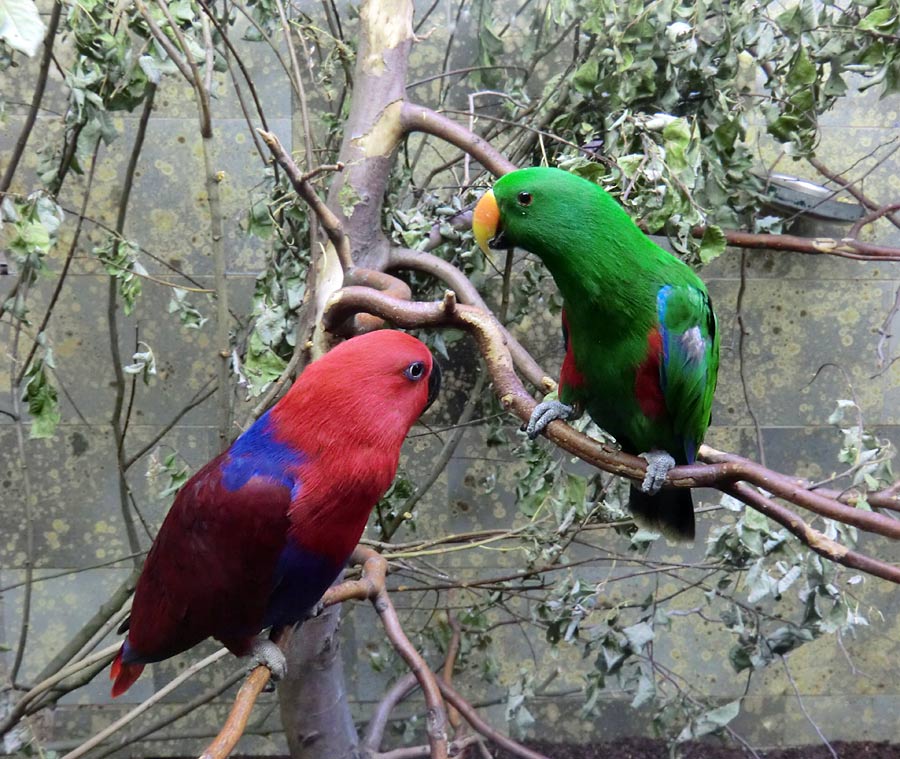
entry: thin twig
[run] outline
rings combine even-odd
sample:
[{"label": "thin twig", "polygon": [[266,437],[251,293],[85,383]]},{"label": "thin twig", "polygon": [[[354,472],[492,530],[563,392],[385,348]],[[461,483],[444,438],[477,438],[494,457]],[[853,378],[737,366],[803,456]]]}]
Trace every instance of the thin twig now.
[{"label": "thin twig", "polygon": [[805,704],[798,687],[790,671],[786,657],[782,654],[781,659],[787,677],[797,699],[798,704],[803,714],[833,758],[834,759],[840,759],[835,750],[822,731],[818,724],[814,721],[806,708]]},{"label": "thin twig", "polygon": [[221,659],[229,653],[227,649],[221,648],[216,652],[194,664],[144,701],[74,750],[64,755],[61,759],[77,759],[105,741],[109,737],[131,722],[199,672]]},{"label": "thin twig", "polygon": [[43,52],[40,67],[34,87],[31,104],[6,168],[0,181],[0,197],[5,196],[10,187],[17,168],[35,124],[38,112],[47,85],[50,64],[52,59],[54,45],[63,7],[62,0],[55,0],[43,44]]}]

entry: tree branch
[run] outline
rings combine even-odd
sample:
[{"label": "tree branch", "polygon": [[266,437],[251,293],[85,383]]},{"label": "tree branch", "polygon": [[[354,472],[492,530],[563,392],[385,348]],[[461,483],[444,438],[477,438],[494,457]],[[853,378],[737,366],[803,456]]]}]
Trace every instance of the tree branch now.
[{"label": "tree branch", "polygon": [[[453,326],[470,332],[476,340],[492,376],[495,392],[504,406],[525,421],[529,419],[535,403],[514,372],[511,358],[493,317],[479,309],[456,304],[454,294],[448,291],[443,302],[423,303],[398,301],[365,288],[349,287],[335,293],[331,298],[323,318],[327,329],[359,311],[372,313],[403,328]],[[878,513],[857,509],[804,487],[802,480],[778,473],[734,454],[726,454],[702,445],[699,458],[713,463],[678,466],[669,471],[666,485],[680,487],[710,486],[728,493],[730,484],[743,480],[820,516],[837,520],[870,532],[895,539],[900,538],[900,521]],[[645,461],[591,439],[560,421],[554,421],[547,427],[546,436],[566,451],[605,471],[639,481],[644,477]],[[900,582],[900,568],[871,558],[867,571],[895,582]],[[817,545],[809,544],[810,532],[797,536],[815,550]],[[843,559],[835,549],[828,557],[843,563]]]},{"label": "tree branch", "polygon": [[10,186],[34,126],[47,83],[53,48],[63,6],[62,0],[54,2],[43,45],[44,49],[30,107],[20,133],[0,182],[0,197],[5,196]]},{"label": "tree branch", "polygon": [[[328,237],[334,246],[342,267],[345,272],[354,267],[350,249],[350,242],[344,233],[342,223],[320,198],[306,176],[302,174],[290,155],[284,148],[274,133],[258,129],[257,131],[263,139],[275,158],[285,171],[298,195],[309,205],[322,223]],[[343,169],[343,164],[337,164],[338,171]]]},{"label": "tree branch", "polygon": [[[214,663],[229,653],[227,649],[221,648],[214,653],[193,665],[137,706],[74,750],[64,755],[63,759],[78,759],[146,711],[198,672]],[[115,644],[117,650],[119,644]]]},{"label": "tree branch", "polygon": [[[433,254],[402,248],[393,248],[389,255],[387,269],[408,269],[426,273],[440,280],[455,292],[460,302],[477,307],[486,312],[490,312],[489,308],[470,280],[456,267]],[[547,390],[547,376],[530,354],[508,331],[503,325],[497,322],[507,347],[518,369],[531,384],[538,388]]]},{"label": "tree branch", "polygon": [[[328,589],[320,601],[322,608],[353,599],[371,601],[382,622],[389,640],[410,668],[423,691],[427,708],[426,727],[432,759],[446,759],[448,755],[446,728],[446,715],[436,678],[403,631],[396,612],[387,592],[385,582],[388,565],[386,559],[372,549],[360,545],[355,549],[349,564],[362,564],[363,570],[360,579],[345,582]],[[232,711],[218,736],[201,755],[201,759],[224,759],[241,737],[256,699],[270,678],[270,671],[262,665],[253,670],[236,697]],[[279,645],[283,645],[284,639],[278,639]]]},{"label": "tree branch", "polygon": [[550,758],[518,743],[496,730],[480,717],[472,706],[461,697],[459,693],[443,680],[439,680],[438,684],[445,699],[455,707],[472,728],[487,739],[522,759],[548,759]]},{"label": "tree branch", "polygon": [[517,167],[486,141],[466,128],[443,115],[426,107],[408,102],[404,102],[401,111],[401,125],[405,133],[420,132],[436,136],[457,147],[480,162],[485,169],[498,176],[514,171]]}]

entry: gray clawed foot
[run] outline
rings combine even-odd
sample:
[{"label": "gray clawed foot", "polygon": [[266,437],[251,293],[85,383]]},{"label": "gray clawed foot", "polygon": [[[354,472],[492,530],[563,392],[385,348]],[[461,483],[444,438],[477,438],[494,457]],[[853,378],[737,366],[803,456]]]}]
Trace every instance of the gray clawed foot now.
[{"label": "gray clawed foot", "polygon": [[556,400],[540,402],[535,408],[526,427],[526,433],[531,440],[535,439],[552,421],[557,420],[567,421],[576,416],[575,408]]},{"label": "gray clawed foot", "polygon": [[272,681],[278,681],[284,678],[287,672],[286,656],[276,644],[270,640],[257,637],[254,641],[251,651],[251,655],[255,667],[257,664],[265,666],[270,670]]},{"label": "gray clawed foot", "polygon": [[656,495],[662,487],[668,473],[676,464],[674,458],[668,453],[664,451],[654,450],[638,455],[647,461],[647,469],[645,477],[641,486],[642,491],[650,495]]}]

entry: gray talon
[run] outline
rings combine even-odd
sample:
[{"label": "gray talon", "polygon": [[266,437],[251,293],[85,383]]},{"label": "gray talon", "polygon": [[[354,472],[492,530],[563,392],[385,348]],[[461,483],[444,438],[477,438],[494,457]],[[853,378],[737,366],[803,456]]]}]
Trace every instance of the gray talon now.
[{"label": "gray talon", "polygon": [[674,458],[668,453],[664,451],[655,450],[639,454],[639,456],[647,461],[647,471],[641,487],[642,491],[650,495],[656,495],[662,487],[668,473],[676,464]]},{"label": "gray talon", "polygon": [[526,433],[530,439],[534,439],[553,421],[559,419],[559,420],[568,421],[575,415],[574,407],[563,403],[557,400],[540,402],[535,408],[526,427]]},{"label": "gray talon", "polygon": [[257,638],[254,641],[251,651],[251,656],[254,662],[267,667],[270,671],[272,679],[276,681],[283,679],[287,672],[287,666],[286,659],[282,651],[275,643],[267,639]]}]

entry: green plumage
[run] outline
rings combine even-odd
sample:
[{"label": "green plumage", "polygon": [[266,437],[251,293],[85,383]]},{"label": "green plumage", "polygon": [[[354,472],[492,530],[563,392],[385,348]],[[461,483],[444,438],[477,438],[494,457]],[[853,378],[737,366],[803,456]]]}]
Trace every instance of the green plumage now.
[{"label": "green plumage", "polygon": [[[611,196],[595,184],[557,168],[529,168],[510,173],[498,180],[493,190],[499,209],[499,225],[505,242],[532,252],[544,262],[562,293],[567,324],[567,354],[560,380],[560,401],[582,407],[631,454],[664,449],[680,464],[692,462],[708,426],[718,367],[719,337],[709,297],[704,284],[688,266],[650,240]],[[693,536],[693,514],[689,491],[668,489],[653,497],[642,493],[632,498],[633,509],[652,512],[643,516],[665,531]]]}]

